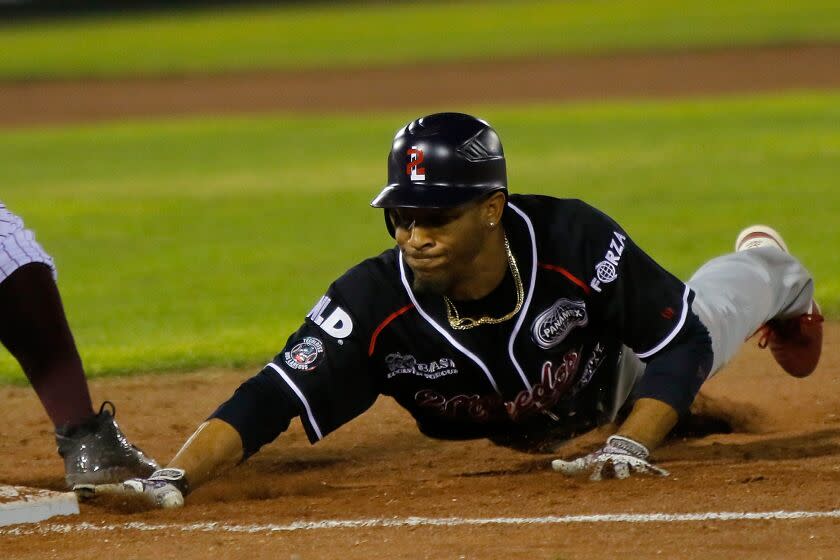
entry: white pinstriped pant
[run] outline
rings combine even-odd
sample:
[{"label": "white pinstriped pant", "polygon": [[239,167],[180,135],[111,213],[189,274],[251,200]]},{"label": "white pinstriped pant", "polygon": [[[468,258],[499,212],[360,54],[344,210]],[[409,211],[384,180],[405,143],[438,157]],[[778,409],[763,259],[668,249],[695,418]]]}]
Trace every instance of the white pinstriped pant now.
[{"label": "white pinstriped pant", "polygon": [[[714,357],[709,379],[729,362],[742,344],[770,319],[794,317],[810,312],[814,288],[812,275],[794,256],[772,247],[759,247],[724,255],[711,260],[700,267],[687,284],[696,294],[691,308],[710,332]],[[644,372],[644,365],[630,348],[624,347],[619,365],[618,384],[613,410],[613,419]]]},{"label": "white pinstriped pant", "polygon": [[53,260],[36,241],[33,232],[25,227],[22,219],[7,209],[4,204],[0,203],[0,282],[4,281],[7,277],[20,267],[33,262],[44,263],[52,269],[54,278],[56,276],[56,271]]}]

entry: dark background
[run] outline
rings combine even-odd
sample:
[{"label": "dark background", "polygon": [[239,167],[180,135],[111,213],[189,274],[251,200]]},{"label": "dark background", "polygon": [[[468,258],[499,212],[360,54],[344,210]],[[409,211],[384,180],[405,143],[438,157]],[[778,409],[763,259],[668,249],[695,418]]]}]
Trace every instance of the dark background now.
[{"label": "dark background", "polygon": [[156,11],[184,11],[210,7],[231,7],[270,5],[300,5],[349,3],[323,0],[246,0],[242,1],[224,0],[127,0],[120,1],[91,0],[0,0],[0,16],[5,24],[34,18],[41,19],[57,19],[94,16],[100,14],[106,15]]}]

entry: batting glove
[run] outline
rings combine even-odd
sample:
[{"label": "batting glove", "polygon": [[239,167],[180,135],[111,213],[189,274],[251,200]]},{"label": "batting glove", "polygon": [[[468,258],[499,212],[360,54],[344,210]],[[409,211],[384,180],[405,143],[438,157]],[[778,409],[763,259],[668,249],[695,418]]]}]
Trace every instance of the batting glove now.
[{"label": "batting glove", "polygon": [[645,446],[633,440],[623,436],[613,435],[607,439],[605,446],[599,450],[582,457],[569,461],[559,459],[552,461],[552,468],[557,471],[569,476],[573,476],[590,472],[590,480],[596,481],[607,478],[626,479],[633,473],[640,473],[661,476],[668,476],[669,472],[648,462],[649,452]]},{"label": "batting glove", "polygon": [[73,490],[80,499],[88,499],[98,495],[135,496],[141,498],[152,506],[166,509],[184,506],[184,496],[189,492],[184,470],[175,468],[166,468],[155,471],[147,478],[134,478],[118,484],[81,484],[74,486]]}]

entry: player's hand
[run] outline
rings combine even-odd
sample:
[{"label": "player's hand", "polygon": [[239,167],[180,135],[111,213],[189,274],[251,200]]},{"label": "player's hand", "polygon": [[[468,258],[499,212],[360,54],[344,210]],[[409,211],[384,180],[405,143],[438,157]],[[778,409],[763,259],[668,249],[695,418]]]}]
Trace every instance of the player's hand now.
[{"label": "player's hand", "polygon": [[669,472],[648,462],[649,452],[645,446],[631,439],[615,435],[608,438],[605,446],[599,450],[582,457],[569,461],[559,459],[552,461],[552,469],[568,476],[573,476],[590,473],[590,480],[601,480],[607,478],[626,479],[633,473],[639,473],[660,476],[668,476]]},{"label": "player's hand", "polygon": [[74,486],[73,490],[80,499],[89,499],[95,496],[102,495],[131,496],[138,497],[152,506],[166,509],[184,506],[184,496],[187,492],[187,486],[184,470],[173,468],[158,469],[147,478],[138,478],[130,479],[122,483],[112,484],[81,484]]}]

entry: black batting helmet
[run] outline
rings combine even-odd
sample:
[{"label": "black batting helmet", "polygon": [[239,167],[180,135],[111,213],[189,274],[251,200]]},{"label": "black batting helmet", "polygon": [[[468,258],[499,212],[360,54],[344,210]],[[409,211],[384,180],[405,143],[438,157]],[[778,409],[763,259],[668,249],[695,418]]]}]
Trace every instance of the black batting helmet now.
[{"label": "black batting helmet", "polygon": [[447,208],[461,205],[481,195],[503,190],[507,196],[507,180],[505,159],[501,142],[495,130],[485,121],[464,113],[437,113],[414,120],[399,130],[394,139],[388,158],[388,183],[377,197],[371,202],[371,206],[384,209],[399,207],[424,208]]}]

